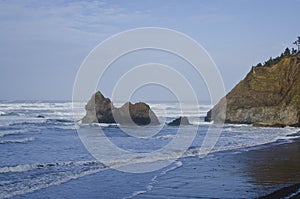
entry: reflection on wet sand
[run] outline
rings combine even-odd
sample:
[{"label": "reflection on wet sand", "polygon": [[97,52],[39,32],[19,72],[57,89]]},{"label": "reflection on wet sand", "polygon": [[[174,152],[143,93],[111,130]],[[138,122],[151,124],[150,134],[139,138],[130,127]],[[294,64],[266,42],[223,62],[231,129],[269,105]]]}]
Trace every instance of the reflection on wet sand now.
[{"label": "reflection on wet sand", "polygon": [[255,180],[256,183],[263,185],[271,185],[269,186],[278,185],[284,185],[288,184],[297,183],[300,181],[300,141],[292,143],[279,145],[275,145],[264,149],[252,151],[248,154],[251,159],[248,163],[247,167],[250,174]]},{"label": "reflection on wet sand", "polygon": [[249,151],[245,163],[245,171],[253,180],[253,184],[264,186],[266,189],[271,190],[274,186],[274,191],[283,187],[291,186],[287,188],[276,191],[275,196],[279,196],[283,192],[288,195],[293,193],[288,193],[289,191],[293,192],[298,191],[295,184],[299,185],[300,181],[300,139],[292,143],[280,144],[274,144],[273,146],[264,148],[257,150]]}]

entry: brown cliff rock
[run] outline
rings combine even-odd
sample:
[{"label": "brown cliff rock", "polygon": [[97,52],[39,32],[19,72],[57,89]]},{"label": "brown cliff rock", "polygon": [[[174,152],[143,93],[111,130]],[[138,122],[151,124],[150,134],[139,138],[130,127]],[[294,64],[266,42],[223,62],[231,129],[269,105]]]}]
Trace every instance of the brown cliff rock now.
[{"label": "brown cliff rock", "polygon": [[224,118],[226,123],[236,123],[257,124],[257,126],[284,126],[288,125],[293,126],[299,126],[300,122],[300,54],[283,57],[277,63],[269,67],[253,67],[246,77],[231,90],[226,96],[227,106],[225,111],[224,105],[225,98],[221,99],[219,103],[213,107],[214,108],[207,113],[206,121],[213,121],[217,122]]}]

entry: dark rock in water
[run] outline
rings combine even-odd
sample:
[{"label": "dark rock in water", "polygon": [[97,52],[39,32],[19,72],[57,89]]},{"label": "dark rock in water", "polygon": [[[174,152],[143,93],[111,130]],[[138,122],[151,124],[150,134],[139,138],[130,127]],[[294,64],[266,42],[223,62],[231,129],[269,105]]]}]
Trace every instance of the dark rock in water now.
[{"label": "dark rock in water", "polygon": [[115,122],[112,111],[115,109],[113,105],[113,104],[109,98],[105,98],[102,94],[102,93],[98,91],[94,94],[93,94],[91,98],[85,107],[86,111],[86,114],[82,120],[82,123],[115,123]]},{"label": "dark rock in water", "polygon": [[127,102],[121,107],[117,109],[115,109],[114,115],[117,122],[121,124],[132,124],[133,126],[133,122],[138,125],[149,125],[147,124],[156,125],[160,124],[155,114],[146,103],[140,102],[133,104],[131,102]]},{"label": "dark rock in water", "polygon": [[133,104],[129,102],[125,103],[122,107],[118,108],[114,107],[113,104],[109,98],[105,98],[99,91],[93,95],[89,101],[86,106],[86,114],[82,120],[82,123],[116,123],[130,125],[135,125],[133,124],[142,125],[147,125],[149,124],[154,125],[158,125],[159,121],[154,113],[146,103],[140,102]]},{"label": "dark rock in water", "polygon": [[45,118],[45,116],[41,115],[37,115],[36,118]]},{"label": "dark rock in water", "polygon": [[289,125],[290,126],[300,126],[300,54],[295,55],[287,56],[280,58],[280,61],[268,67],[253,67],[244,79],[238,84],[217,104],[207,114],[205,121],[213,121],[217,123],[222,120],[228,123],[239,123],[254,124],[257,126],[271,126],[280,127]]},{"label": "dark rock in water", "polygon": [[188,125],[191,125],[189,122],[188,118],[186,117],[180,117],[178,118],[167,124],[167,125],[172,126]]}]

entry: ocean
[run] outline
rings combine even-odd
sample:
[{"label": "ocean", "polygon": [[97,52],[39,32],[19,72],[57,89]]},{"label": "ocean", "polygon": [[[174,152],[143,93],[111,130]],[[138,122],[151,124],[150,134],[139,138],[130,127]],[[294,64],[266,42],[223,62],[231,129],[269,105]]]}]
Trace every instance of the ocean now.
[{"label": "ocean", "polygon": [[[267,146],[293,142],[300,137],[299,128],[290,127],[282,128],[271,128],[253,127],[249,125],[239,125],[225,124],[216,143],[204,156],[200,149],[208,129],[215,128],[212,124],[204,122],[204,116],[211,106],[207,104],[198,105],[199,111],[191,110],[186,114],[193,126],[180,127],[184,134],[182,140],[191,138],[193,132],[196,128],[196,134],[187,150],[182,154],[175,151],[162,155],[133,157],[132,159],[116,158],[103,161],[95,158],[85,146],[79,136],[77,130],[80,129],[87,133],[96,133],[100,128],[109,141],[123,150],[144,154],[157,151],[172,142],[177,136],[178,127],[161,125],[159,132],[151,136],[135,137],[124,133],[122,129],[126,128],[126,131],[135,131],[129,127],[123,127],[113,124],[104,124],[82,125],[73,119],[72,102],[44,101],[1,101],[0,109],[0,198],[255,198],[273,191],[278,184],[275,182],[259,183],[249,168],[248,160],[243,157],[249,151],[261,149]],[[177,103],[158,103],[149,105],[162,122],[169,122],[181,115],[180,108]],[[138,165],[152,165],[168,159],[169,163],[162,168],[135,172],[126,172],[119,169],[118,165],[129,167],[133,165],[138,169]],[[85,113],[83,109],[74,112],[77,118],[82,117]],[[144,127],[148,130],[156,127]],[[110,151],[103,150],[108,155]],[[142,127],[138,131],[144,131]]]}]

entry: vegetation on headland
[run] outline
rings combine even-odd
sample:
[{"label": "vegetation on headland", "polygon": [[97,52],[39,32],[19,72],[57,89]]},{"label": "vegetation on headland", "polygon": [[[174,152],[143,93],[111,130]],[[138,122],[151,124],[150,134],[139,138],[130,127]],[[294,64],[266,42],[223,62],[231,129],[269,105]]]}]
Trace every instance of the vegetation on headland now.
[{"label": "vegetation on headland", "polygon": [[244,79],[240,82],[216,105],[207,114],[206,121],[213,121],[215,122],[224,121],[228,123],[242,123],[253,124],[257,126],[272,126],[276,127],[289,126],[300,126],[300,52],[299,54],[300,36],[296,42],[298,46],[298,50],[292,50],[292,52],[288,49],[279,57],[266,62],[265,64],[257,67],[253,67]]},{"label": "vegetation on headland", "polygon": [[300,35],[297,40],[294,42],[292,43],[296,45],[297,45],[297,49],[294,48],[290,49],[287,47],[284,51],[284,52],[280,54],[281,55],[274,58],[270,57],[269,60],[265,61],[262,65],[262,63],[258,63],[255,67],[269,67],[273,66],[282,60],[283,58],[288,57],[290,56],[299,54],[300,42]]}]

